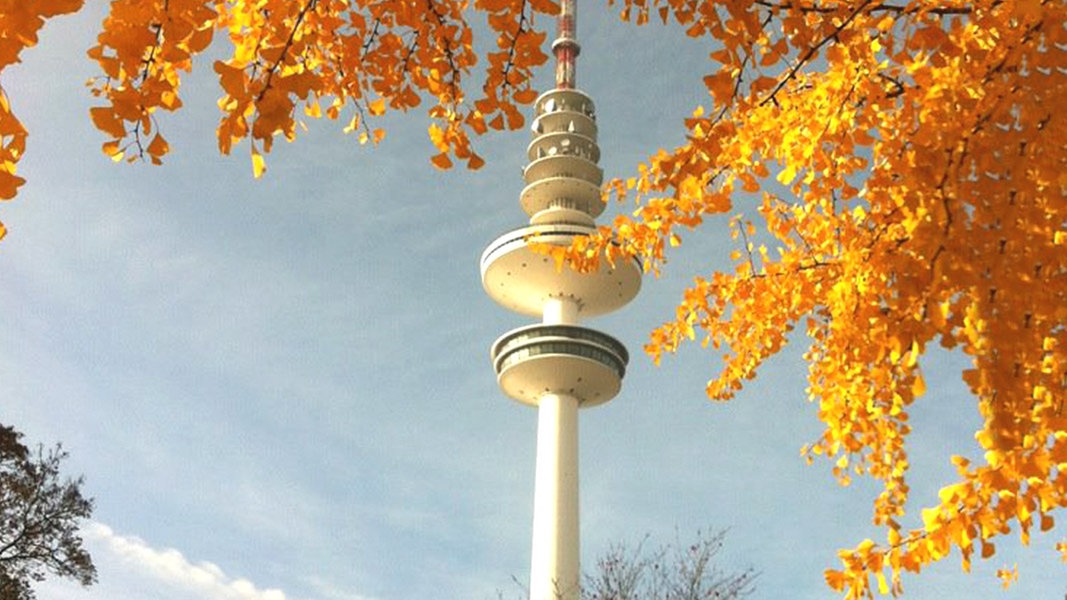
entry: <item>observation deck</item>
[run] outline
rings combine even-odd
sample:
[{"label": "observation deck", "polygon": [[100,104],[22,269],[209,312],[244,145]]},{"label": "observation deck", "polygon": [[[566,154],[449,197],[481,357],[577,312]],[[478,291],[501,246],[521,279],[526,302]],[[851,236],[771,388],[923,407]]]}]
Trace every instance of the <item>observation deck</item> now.
[{"label": "observation deck", "polygon": [[619,260],[612,266],[604,262],[597,272],[581,273],[566,265],[559,269],[552,258],[534,249],[530,244],[546,244],[565,247],[571,245],[575,238],[597,233],[594,227],[576,224],[551,223],[525,227],[508,232],[491,242],[481,257],[481,271],[483,286],[487,294],[499,304],[517,313],[540,317],[545,303],[549,298],[569,298],[578,304],[580,315],[587,317],[610,313],[630,302],[640,290],[642,267],[636,258],[627,261]]},{"label": "observation deck", "polygon": [[512,330],[504,335],[493,344],[491,355],[501,389],[510,397],[522,403],[536,405],[539,398],[545,393],[564,394],[577,398],[580,406],[592,406],[606,402],[619,392],[629,357],[624,345],[611,336],[595,330],[574,325],[532,325]]}]

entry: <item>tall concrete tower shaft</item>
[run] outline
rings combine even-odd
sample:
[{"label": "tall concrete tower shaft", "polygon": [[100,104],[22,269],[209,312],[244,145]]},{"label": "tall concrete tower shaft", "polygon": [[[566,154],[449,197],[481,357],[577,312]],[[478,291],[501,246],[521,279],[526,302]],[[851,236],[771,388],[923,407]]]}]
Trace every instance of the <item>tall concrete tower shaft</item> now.
[{"label": "tall concrete tower shaft", "polygon": [[575,88],[576,58],[580,49],[577,41],[575,0],[562,0],[558,36],[552,45],[557,61],[555,88],[542,94],[535,102],[535,112],[520,204],[529,217],[529,225],[501,235],[483,253],[480,264],[484,289],[493,300],[514,312],[539,318],[542,322],[513,330],[500,337],[492,346],[491,357],[500,387],[507,396],[538,409],[537,449],[529,600],[578,600],[580,589],[579,544],[578,409],[606,403],[619,392],[629,356],[625,347],[611,336],[579,325],[580,319],[616,311],[635,297],[641,286],[641,266],[636,260],[615,262],[590,273],[579,273],[567,267],[557,269],[553,260],[531,248],[530,243],[568,246],[578,237],[596,233],[595,219],[604,210],[595,107],[591,98]]}]

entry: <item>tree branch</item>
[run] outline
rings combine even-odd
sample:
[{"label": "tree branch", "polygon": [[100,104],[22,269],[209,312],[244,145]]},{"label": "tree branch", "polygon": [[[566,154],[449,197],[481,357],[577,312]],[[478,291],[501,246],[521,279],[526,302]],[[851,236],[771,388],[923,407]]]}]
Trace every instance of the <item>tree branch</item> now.
[{"label": "tree branch", "polygon": [[760,102],[760,106],[764,106],[769,102],[775,101],[776,94],[790,81],[795,78],[798,71],[817,55],[820,49],[831,40],[834,39],[852,23],[855,19],[874,0],[865,0],[853,10],[846,20],[836,27],[833,32],[825,37],[807,51],[789,71],[783,79],[779,81],[769,95]]},{"label": "tree branch", "polygon": [[[838,7],[827,7],[816,4],[805,4],[789,2],[781,3],[776,3],[765,0],[756,0],[755,4],[774,10],[797,10],[804,13],[813,13],[826,14],[838,12]],[[925,10],[924,12],[941,16],[970,14],[974,12],[973,7],[937,7]],[[882,4],[869,9],[870,13],[883,12],[890,12],[899,14],[920,12],[916,7],[897,5]]]},{"label": "tree branch", "polygon": [[279,55],[278,59],[269,67],[265,77],[264,86],[256,96],[255,103],[257,104],[262,100],[265,94],[270,88],[273,76],[285,60],[299,30],[307,14],[316,7],[318,0],[307,0],[306,4],[300,10]]}]

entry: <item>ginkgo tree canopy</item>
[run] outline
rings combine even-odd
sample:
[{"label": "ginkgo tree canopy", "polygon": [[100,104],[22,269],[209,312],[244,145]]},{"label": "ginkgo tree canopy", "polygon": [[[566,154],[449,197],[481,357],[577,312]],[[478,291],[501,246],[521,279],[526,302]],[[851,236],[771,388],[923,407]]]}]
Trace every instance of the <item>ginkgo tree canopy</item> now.
[{"label": "ginkgo tree canopy", "polygon": [[[825,572],[828,585],[852,598],[902,592],[901,573],[916,572],[956,551],[967,569],[973,556],[992,557],[998,535],[1053,529],[1055,511],[1067,503],[1067,415],[1067,160],[1065,126],[1056,102],[1067,96],[1067,6],[1057,0],[824,1],[768,0],[722,2],[625,0],[618,5],[624,20],[676,22],[688,36],[710,40],[706,72],[678,74],[704,80],[709,99],[684,120],[688,141],[678,148],[655,150],[633,177],[613,181],[607,192],[637,203],[637,209],[572,248],[552,250],[579,268],[635,254],[658,273],[669,250],[710,218],[728,218],[737,241],[733,270],[696,277],[670,321],[654,331],[646,348],[656,361],[687,340],[699,340],[721,353],[725,361],[707,384],[708,397],[726,401],[801,329],[807,336],[808,392],[826,429],[804,452],[830,459],[841,483],[866,475],[882,484],[872,515],[886,536],[841,552],[841,567]],[[482,165],[471,139],[489,130],[518,129],[524,122],[521,107],[535,100],[531,71],[547,61],[546,42],[557,5],[547,0],[301,1],[115,0],[90,55],[100,66],[89,90],[100,100],[89,116],[104,136],[102,150],[117,161],[145,159],[158,164],[169,151],[162,114],[182,107],[180,81],[198,55],[223,41],[229,55],[211,63],[220,84],[218,150],[247,146],[257,177],[276,138],[296,138],[300,118],[326,116],[368,142],[382,139],[375,117],[426,105],[434,166]],[[952,456],[958,475],[917,515],[907,511],[909,408],[925,391],[921,356],[934,343],[969,356],[963,375],[984,425],[975,435],[985,454],[978,461]],[[80,0],[0,1],[0,69],[15,62],[47,18],[81,9]],[[13,198],[22,182],[14,171],[28,138],[5,96],[0,98],[0,197]],[[489,40],[475,40],[475,31],[489,31]]]}]

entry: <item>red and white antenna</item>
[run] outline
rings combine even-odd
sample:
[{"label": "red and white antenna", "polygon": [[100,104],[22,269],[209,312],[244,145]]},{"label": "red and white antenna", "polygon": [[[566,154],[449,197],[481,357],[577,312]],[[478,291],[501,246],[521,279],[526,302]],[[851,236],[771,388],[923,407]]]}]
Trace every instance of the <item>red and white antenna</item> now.
[{"label": "red and white antenna", "polygon": [[556,68],[556,87],[560,89],[574,89],[576,85],[576,60],[580,52],[580,46],[577,40],[576,30],[577,12],[576,0],[562,0],[558,23],[557,39],[551,45],[557,61]]}]

